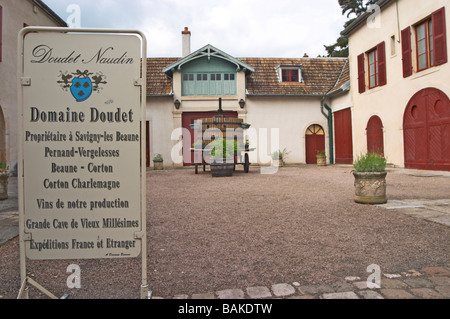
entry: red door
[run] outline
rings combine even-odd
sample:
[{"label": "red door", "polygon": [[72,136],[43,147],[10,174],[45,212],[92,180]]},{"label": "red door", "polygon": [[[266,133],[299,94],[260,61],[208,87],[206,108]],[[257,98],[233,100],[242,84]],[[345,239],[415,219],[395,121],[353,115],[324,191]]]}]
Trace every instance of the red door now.
[{"label": "red door", "polygon": [[384,151],[383,130],[383,125],[381,119],[377,116],[372,116],[369,121],[366,129],[367,133],[367,148],[369,153],[375,153],[379,154],[384,155]]},{"label": "red door", "polygon": [[443,170],[450,171],[450,101],[446,94],[439,90],[434,88],[428,88],[422,90],[415,94],[409,102],[405,110],[404,119],[404,145],[405,167],[408,168],[434,170]]},{"label": "red door", "polygon": [[306,148],[306,164],[317,164],[316,156],[318,151],[325,151],[325,136],[323,128],[319,125],[312,125],[307,129],[305,138]]},{"label": "red door", "polygon": [[[183,136],[183,158],[184,166],[191,166],[194,161],[194,153],[190,151],[191,147],[194,142],[194,131],[190,125],[193,124],[195,120],[203,118],[210,118],[218,114],[216,112],[184,112],[182,115],[182,127],[188,130],[191,135],[187,137]],[[238,116],[237,112],[223,112],[224,115],[233,118],[237,118]]]},{"label": "red door", "polygon": [[335,134],[335,150],[336,164],[353,164],[353,156],[352,133],[351,110],[352,109],[348,108],[341,111],[334,112]]}]

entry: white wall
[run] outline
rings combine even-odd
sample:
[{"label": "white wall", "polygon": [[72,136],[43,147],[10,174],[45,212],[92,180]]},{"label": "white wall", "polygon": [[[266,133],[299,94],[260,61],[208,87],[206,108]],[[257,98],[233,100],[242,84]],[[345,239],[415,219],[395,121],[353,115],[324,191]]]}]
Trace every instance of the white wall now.
[{"label": "white wall", "polygon": [[[325,139],[326,151],[329,155],[328,134],[327,120],[322,114],[320,108],[320,98],[298,97],[247,97],[247,122],[259,133],[261,129],[267,129],[267,138],[269,138],[271,133],[272,128],[279,129],[279,150],[286,148],[290,153],[287,158],[286,163],[306,163],[305,133],[308,127],[313,124],[317,124],[321,125],[326,133]],[[258,151],[250,154],[251,162],[255,162],[255,157],[258,156]],[[263,154],[270,155],[270,146],[268,146],[267,151],[263,150]],[[258,138],[259,142],[263,136],[259,136]]]},{"label": "white wall", "polygon": [[[399,30],[402,30],[419,22],[446,5],[447,51],[450,55],[450,5],[448,0],[435,0],[431,1],[413,0],[399,0],[399,26],[397,22],[397,13],[395,1],[381,12],[381,21],[380,28],[370,28],[365,24],[350,36],[349,42],[350,50],[350,74],[352,81],[351,93],[353,106],[353,121],[354,155],[367,151],[366,126],[371,116],[377,115],[381,118],[384,128],[384,141],[385,153],[388,162],[404,168],[403,119],[405,109],[412,96],[420,90],[429,87],[434,87],[439,89],[450,96],[450,62],[440,66],[416,73],[415,53],[413,59],[414,71],[413,75],[407,78],[403,78],[402,55]],[[369,90],[362,94],[358,93],[358,85],[357,55],[368,51],[382,41],[386,42],[386,55],[387,85]],[[391,55],[391,36],[395,36],[395,55]],[[412,42],[414,46],[415,33],[412,29]]]},{"label": "white wall", "polygon": [[19,31],[23,28],[24,23],[33,26],[58,26],[55,21],[42,11],[39,7],[35,6],[29,0],[0,0],[0,5],[3,9],[2,59],[0,63],[0,103],[5,119],[6,130],[5,134],[6,144],[6,158],[7,162],[10,167],[17,161],[17,147],[18,143],[17,138],[17,84],[16,80],[17,68],[17,40]]}]

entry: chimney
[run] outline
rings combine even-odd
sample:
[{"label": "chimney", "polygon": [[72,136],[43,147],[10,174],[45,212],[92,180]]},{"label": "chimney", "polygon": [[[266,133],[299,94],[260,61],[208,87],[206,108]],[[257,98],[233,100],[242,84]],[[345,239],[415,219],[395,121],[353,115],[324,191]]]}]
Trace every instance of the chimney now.
[{"label": "chimney", "polygon": [[309,58],[308,54],[306,52],[303,57],[304,58]]},{"label": "chimney", "polygon": [[188,29],[188,27],[186,27],[185,27],[183,32],[182,30],[182,57],[184,57],[190,54],[191,52],[190,43],[191,33]]}]

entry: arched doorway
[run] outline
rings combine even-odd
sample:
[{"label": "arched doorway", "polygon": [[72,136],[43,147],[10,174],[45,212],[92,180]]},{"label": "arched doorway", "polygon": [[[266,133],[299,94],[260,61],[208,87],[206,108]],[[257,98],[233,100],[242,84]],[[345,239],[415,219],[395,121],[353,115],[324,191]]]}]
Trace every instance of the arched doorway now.
[{"label": "arched doorway", "polygon": [[383,129],[383,125],[381,119],[377,116],[372,116],[369,120],[366,128],[367,134],[367,149],[369,153],[375,153],[379,154],[384,155],[384,150]]},{"label": "arched doorway", "polygon": [[317,162],[316,157],[317,151],[321,151],[325,150],[325,134],[323,129],[320,125],[314,124],[309,126],[306,132],[305,142],[306,146],[306,164],[316,164]]},{"label": "arched doorway", "polygon": [[405,109],[403,126],[404,130],[404,145],[405,167],[407,168],[450,171],[450,101],[447,95],[438,89],[432,88],[427,88],[420,91],[413,96]]}]

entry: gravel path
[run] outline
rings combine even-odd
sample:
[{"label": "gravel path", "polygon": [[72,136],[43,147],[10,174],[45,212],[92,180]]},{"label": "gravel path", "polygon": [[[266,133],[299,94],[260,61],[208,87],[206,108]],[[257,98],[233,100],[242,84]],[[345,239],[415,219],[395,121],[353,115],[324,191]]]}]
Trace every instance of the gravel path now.
[{"label": "gravel path", "polygon": [[[367,276],[366,267],[371,264],[378,264],[383,272],[393,272],[448,264],[450,252],[448,227],[376,207],[356,204],[353,200],[353,178],[350,167],[318,167],[314,166],[283,167],[276,175],[261,175],[258,168],[251,168],[248,174],[243,173],[241,168],[230,178],[212,178],[209,172],[195,175],[192,169],[153,171],[147,172],[148,248],[148,267],[149,287],[156,296],[168,297],[180,294],[193,294],[226,289],[270,285],[282,282],[298,282],[303,285],[332,283],[350,275]],[[69,293],[72,298],[138,298],[140,282],[140,258],[136,259],[94,260],[28,261],[27,268],[30,276],[58,296]],[[416,177],[393,170],[388,176],[388,199],[431,199],[450,198],[450,177]],[[18,238],[0,247],[0,297],[15,298],[20,287]],[[78,264],[81,268],[81,289],[68,290],[66,267],[71,264]],[[42,297],[33,287],[30,291],[30,298]]]}]

